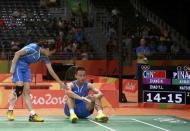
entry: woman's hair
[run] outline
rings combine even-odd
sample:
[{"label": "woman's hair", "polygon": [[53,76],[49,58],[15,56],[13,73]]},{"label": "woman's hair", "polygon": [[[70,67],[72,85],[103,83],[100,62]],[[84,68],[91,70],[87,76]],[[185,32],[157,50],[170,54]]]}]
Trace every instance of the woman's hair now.
[{"label": "woman's hair", "polygon": [[55,48],[55,44],[49,44],[47,40],[42,39],[37,41],[40,47],[41,46],[43,48],[49,48],[49,50],[54,50]]},{"label": "woman's hair", "polygon": [[36,40],[39,46],[44,47],[45,45],[49,45],[48,44],[47,40],[39,39],[40,40]]}]

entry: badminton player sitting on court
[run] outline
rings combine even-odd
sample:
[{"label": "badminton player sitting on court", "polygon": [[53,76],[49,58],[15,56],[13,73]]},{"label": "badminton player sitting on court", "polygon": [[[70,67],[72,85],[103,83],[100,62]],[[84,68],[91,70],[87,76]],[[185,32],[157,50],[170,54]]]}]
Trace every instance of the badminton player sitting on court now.
[{"label": "badminton player sitting on court", "polygon": [[30,113],[29,117],[29,121],[34,122],[42,122],[44,121],[42,117],[35,112],[32,108],[32,104],[30,99],[29,84],[31,81],[31,75],[30,68],[30,64],[35,63],[41,60],[44,62],[49,72],[54,79],[59,83],[61,88],[65,88],[65,86],[63,83],[56,74],[52,68],[51,64],[48,58],[48,56],[49,56],[55,52],[54,47],[48,47],[48,46],[47,42],[42,40],[38,43],[32,43],[24,47],[15,53],[14,58],[13,58],[11,67],[10,72],[12,75],[12,80],[14,84],[15,82],[16,88],[10,93],[9,102],[9,106],[7,114],[7,117],[9,121],[13,121],[15,119],[13,114],[13,110],[17,100],[20,95],[23,94],[23,97]]},{"label": "badminton player sitting on court", "polygon": [[[87,82],[86,79],[86,73],[85,68],[81,67],[79,67],[76,69],[75,76],[76,80],[71,82],[72,83],[68,84],[68,89],[66,92],[67,96],[68,96],[65,104],[64,111],[66,115],[70,117],[70,121],[73,123],[75,123],[76,122],[78,118],[86,118],[92,114],[95,107],[98,113],[96,117],[95,118],[96,121],[101,122],[107,122],[108,120],[108,118],[103,112],[102,106],[101,99],[103,95],[100,91],[93,86],[93,84]],[[93,95],[89,96],[89,91],[93,91]]]}]

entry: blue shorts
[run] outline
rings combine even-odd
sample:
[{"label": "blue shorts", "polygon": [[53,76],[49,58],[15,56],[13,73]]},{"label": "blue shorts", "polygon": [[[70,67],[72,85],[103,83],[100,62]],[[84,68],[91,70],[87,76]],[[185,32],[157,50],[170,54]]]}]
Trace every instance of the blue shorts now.
[{"label": "blue shorts", "polygon": [[[86,103],[82,101],[79,103],[75,103],[75,106],[74,111],[78,118],[82,118],[82,119],[86,118],[92,114],[93,112],[94,111],[89,111],[86,107]],[[64,109],[65,114],[68,116],[70,116],[69,108],[67,104],[65,104]]]},{"label": "blue shorts", "polygon": [[15,83],[19,81],[24,82],[31,82],[31,75],[30,66],[27,64],[23,62],[19,61],[18,61],[16,65],[15,71],[12,78],[12,82]]}]

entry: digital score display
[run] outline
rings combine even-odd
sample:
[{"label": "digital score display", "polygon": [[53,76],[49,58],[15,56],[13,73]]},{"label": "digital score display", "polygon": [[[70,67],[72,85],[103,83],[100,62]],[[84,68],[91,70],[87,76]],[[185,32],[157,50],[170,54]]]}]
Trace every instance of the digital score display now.
[{"label": "digital score display", "polygon": [[139,102],[151,103],[155,103],[182,104],[190,104],[190,67],[186,66],[166,67],[158,67],[154,66],[152,67],[148,65],[141,65],[140,69],[139,70],[141,75],[139,79]]}]

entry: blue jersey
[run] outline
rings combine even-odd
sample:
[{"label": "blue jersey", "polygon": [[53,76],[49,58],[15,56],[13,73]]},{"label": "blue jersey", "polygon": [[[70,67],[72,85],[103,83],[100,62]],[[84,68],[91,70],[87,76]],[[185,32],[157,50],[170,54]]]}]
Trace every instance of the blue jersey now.
[{"label": "blue jersey", "polygon": [[[77,80],[76,80],[72,82],[73,84],[73,86],[72,91],[76,94],[82,97],[84,97],[88,96],[88,91],[89,91],[88,87],[88,83],[86,80],[80,88],[77,84]],[[76,103],[81,102],[81,100],[75,100]]]},{"label": "blue jersey", "polygon": [[31,74],[30,67],[29,65],[33,63],[35,63],[41,60],[43,60],[45,64],[51,63],[50,62],[47,56],[41,56],[40,50],[40,46],[35,43],[32,43],[28,45],[23,48],[24,52],[25,50],[25,55],[20,57],[18,61],[17,62],[15,71],[12,78],[12,81],[15,83],[19,81],[24,82],[31,82]]},{"label": "blue jersey", "polygon": [[43,60],[45,64],[48,64],[49,62],[49,60],[47,56],[41,56],[40,50],[40,46],[35,43],[32,43],[28,45],[23,48],[25,52],[25,55],[21,57],[20,57],[19,61],[21,61],[27,64],[30,64],[38,62],[39,60]]}]

